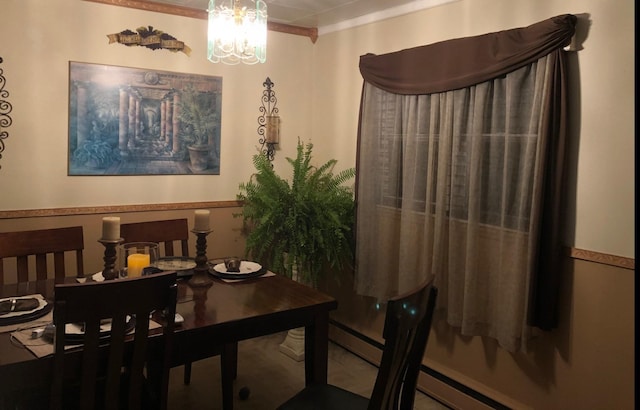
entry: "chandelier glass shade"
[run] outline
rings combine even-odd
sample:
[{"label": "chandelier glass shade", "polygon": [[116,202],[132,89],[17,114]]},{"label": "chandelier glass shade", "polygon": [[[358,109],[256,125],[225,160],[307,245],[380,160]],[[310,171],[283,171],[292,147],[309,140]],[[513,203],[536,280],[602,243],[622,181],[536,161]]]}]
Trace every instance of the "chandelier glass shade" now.
[{"label": "chandelier glass shade", "polygon": [[208,59],[212,62],[216,63],[220,62],[233,65],[241,62],[247,64],[264,63],[266,59],[267,15],[267,6],[263,0],[210,0],[208,11]]}]

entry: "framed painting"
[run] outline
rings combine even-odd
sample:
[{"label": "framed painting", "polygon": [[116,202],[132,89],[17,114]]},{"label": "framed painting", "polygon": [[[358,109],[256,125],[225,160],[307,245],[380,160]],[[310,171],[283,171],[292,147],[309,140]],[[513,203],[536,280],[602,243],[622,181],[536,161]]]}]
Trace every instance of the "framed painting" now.
[{"label": "framed painting", "polygon": [[163,71],[73,62],[69,64],[69,118],[68,175],[164,175],[209,174],[218,175],[220,170],[220,136],[222,85],[222,77],[187,74]]}]

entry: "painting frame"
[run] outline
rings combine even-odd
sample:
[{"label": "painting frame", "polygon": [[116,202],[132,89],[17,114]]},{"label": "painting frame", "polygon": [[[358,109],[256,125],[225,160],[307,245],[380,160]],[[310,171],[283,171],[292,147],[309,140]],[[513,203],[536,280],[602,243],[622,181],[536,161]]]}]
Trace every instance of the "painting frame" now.
[{"label": "painting frame", "polygon": [[222,87],[222,77],[187,73],[69,61],[69,97],[68,176],[161,175],[220,175],[220,150]]}]

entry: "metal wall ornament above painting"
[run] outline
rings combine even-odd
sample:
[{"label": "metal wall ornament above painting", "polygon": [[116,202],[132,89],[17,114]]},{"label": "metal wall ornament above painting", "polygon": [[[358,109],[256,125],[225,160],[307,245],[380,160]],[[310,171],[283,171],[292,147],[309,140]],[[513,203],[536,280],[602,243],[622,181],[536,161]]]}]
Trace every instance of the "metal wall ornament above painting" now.
[{"label": "metal wall ornament above painting", "polygon": [[279,144],[280,132],[280,118],[278,115],[279,109],[276,107],[277,101],[273,88],[275,84],[267,77],[263,85],[265,88],[262,95],[261,102],[262,104],[259,110],[261,114],[258,118],[258,122],[259,126],[257,131],[259,136],[259,142],[261,145],[261,152],[266,155],[269,161],[273,161],[275,156],[275,147]]},{"label": "metal wall ornament above painting", "polygon": [[[9,137],[8,131],[5,130],[12,124],[12,119],[9,115],[12,110],[12,105],[5,99],[9,97],[9,92],[5,89],[6,79],[5,79],[3,70],[0,66],[0,160],[2,157],[2,153],[5,148],[4,140]],[[3,64],[3,59],[4,58],[0,57],[0,64]],[[1,164],[0,167],[1,170]]]},{"label": "metal wall ornament above painting", "polygon": [[142,27],[136,28],[136,32],[128,29],[122,31],[118,33],[108,34],[109,44],[118,43],[128,46],[142,46],[152,50],[165,49],[174,52],[181,51],[190,57],[191,49],[183,42],[178,40],[169,34],[153,28],[153,26]]}]

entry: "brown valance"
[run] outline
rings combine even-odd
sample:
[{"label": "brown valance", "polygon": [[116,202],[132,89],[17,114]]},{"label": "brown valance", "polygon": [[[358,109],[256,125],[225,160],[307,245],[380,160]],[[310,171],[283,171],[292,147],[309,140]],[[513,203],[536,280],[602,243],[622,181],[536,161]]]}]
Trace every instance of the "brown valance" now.
[{"label": "brown valance", "polygon": [[364,80],[381,89],[395,94],[430,94],[468,87],[506,74],[533,62],[554,50],[569,45],[575,30],[576,16],[569,14],[564,14],[536,23],[527,27],[450,40],[381,55],[367,54],[360,57],[360,70]]}]

